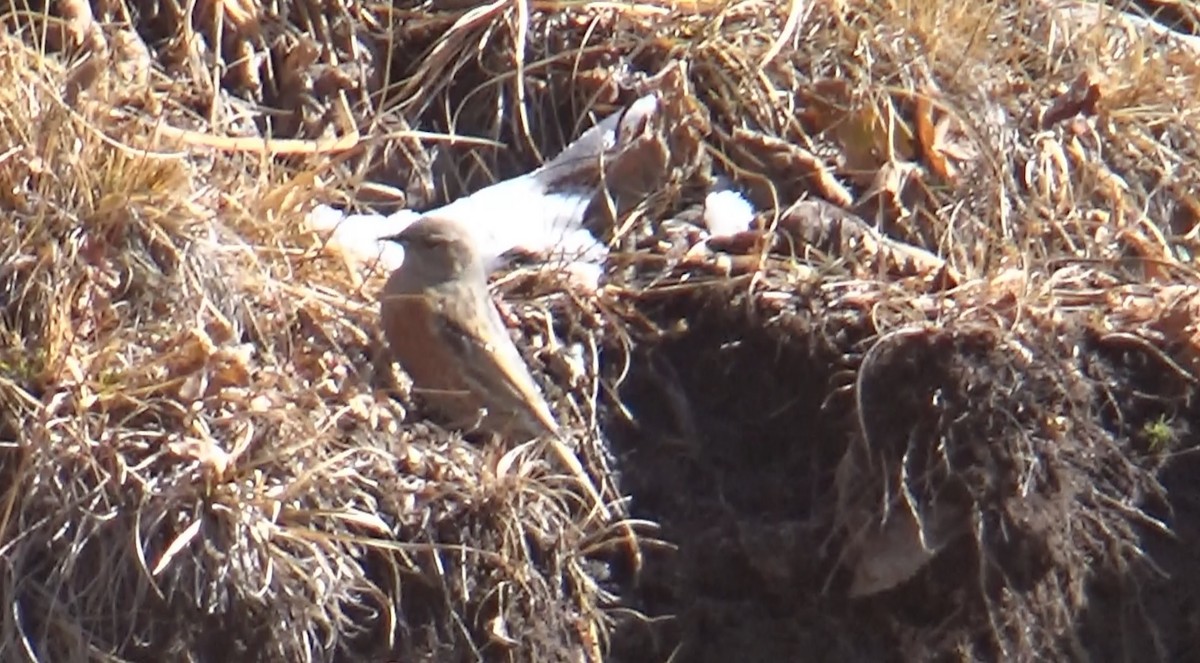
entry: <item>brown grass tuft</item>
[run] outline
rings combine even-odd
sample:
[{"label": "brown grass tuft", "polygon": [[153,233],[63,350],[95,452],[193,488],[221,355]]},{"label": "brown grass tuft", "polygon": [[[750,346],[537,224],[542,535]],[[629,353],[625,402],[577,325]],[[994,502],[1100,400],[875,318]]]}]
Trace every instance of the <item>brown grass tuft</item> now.
[{"label": "brown grass tuft", "polygon": [[[1196,39],[1087,3],[1010,0],[980,7],[960,2],[422,2],[148,2],[5,4],[0,20],[0,302],[1,648],[4,660],[694,660],[1099,658],[1135,650],[1173,661],[1192,645],[1198,518],[1194,491],[1200,304],[1194,258],[1200,234]],[[596,296],[573,294],[536,266],[514,266],[498,285],[521,322],[523,346],[587,470],[615,507],[615,523],[590,508],[582,488],[542,445],[482,447],[426,422],[377,342],[377,275],[351,274],[302,223],[313,202],[424,209],[539,165],[592,124],[653,88],[663,93],[665,110],[630,163],[610,163],[614,189],[594,211],[614,249]],[[704,193],[717,176],[728,176],[762,211],[747,232],[696,244]]]}]

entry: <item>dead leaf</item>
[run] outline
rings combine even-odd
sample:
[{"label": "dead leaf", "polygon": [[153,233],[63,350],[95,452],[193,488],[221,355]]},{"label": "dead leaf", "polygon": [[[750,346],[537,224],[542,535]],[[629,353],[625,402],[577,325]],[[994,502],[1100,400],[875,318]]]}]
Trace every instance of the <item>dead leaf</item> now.
[{"label": "dead leaf", "polygon": [[1086,71],[1080,73],[1067,91],[1057,97],[1048,108],[1043,111],[1039,124],[1043,129],[1047,129],[1063,120],[1080,114],[1087,115],[1094,115],[1098,112],[1097,105],[1102,95],[1102,79],[1098,74]]},{"label": "dead leaf", "polygon": [[755,131],[736,127],[731,137],[736,147],[766,162],[765,166],[786,179],[801,181],[809,190],[836,205],[846,207],[852,204],[853,196],[845,186],[839,181],[832,168],[819,157],[808,150],[791,142]]},{"label": "dead leaf", "polygon": [[922,544],[917,521],[907,509],[895,509],[891,514],[886,523],[866,536],[859,544],[861,553],[853,567],[851,584],[848,594],[851,598],[859,598],[882,592],[895,587],[914,576],[936,556],[937,550],[927,548]]}]

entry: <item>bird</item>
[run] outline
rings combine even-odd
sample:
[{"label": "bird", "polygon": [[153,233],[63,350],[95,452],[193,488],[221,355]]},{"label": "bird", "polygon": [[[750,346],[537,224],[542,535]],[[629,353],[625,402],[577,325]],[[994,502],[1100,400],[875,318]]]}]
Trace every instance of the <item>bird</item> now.
[{"label": "bird", "polygon": [[383,239],[402,245],[405,257],[386,281],[381,299],[381,323],[392,354],[412,380],[415,391],[453,427],[489,432],[501,438],[519,436],[526,441],[546,439],[557,456],[587,492],[595,509],[608,521],[613,515],[575,453],[564,441],[554,415],[509,334],[488,291],[486,267],[473,237],[465,226],[451,218],[428,216],[419,218],[401,232]]},{"label": "bird", "polygon": [[460,223],[448,217],[422,217],[398,234],[385,238],[404,247],[403,263],[389,275],[381,299],[381,323],[393,356],[411,379],[415,392],[452,427],[527,438],[559,435],[560,430],[550,408],[508,332],[489,293],[484,262],[469,231]]}]

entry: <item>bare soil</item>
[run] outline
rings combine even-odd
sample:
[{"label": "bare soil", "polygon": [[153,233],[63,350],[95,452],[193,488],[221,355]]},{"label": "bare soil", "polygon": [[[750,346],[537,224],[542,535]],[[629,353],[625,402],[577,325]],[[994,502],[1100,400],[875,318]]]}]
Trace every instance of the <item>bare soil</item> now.
[{"label": "bare soil", "polygon": [[[1200,250],[1200,72],[1193,3],[1136,3],[1160,11],[1161,26],[1077,1],[1007,0],[980,8],[964,2],[453,2],[89,2],[7,3],[0,15],[0,250],[0,659],[51,661],[1192,661],[1200,626],[1200,282],[1195,257]],[[483,445],[430,423],[380,341],[377,294],[384,275],[359,269],[305,224],[317,202],[358,210],[428,209],[540,165],[584,130],[647,93],[659,96],[662,112],[631,149],[600,168],[610,180],[587,221],[612,248],[598,292],[579,294],[536,259],[515,260],[494,281],[521,347],[580,458],[617,513],[609,520],[589,509],[581,486],[540,446]],[[719,178],[729,179],[759,210],[747,231],[700,243],[705,196]]]},{"label": "bare soil", "polygon": [[[1128,660],[1140,651],[1161,660],[1189,660],[1196,617],[1196,489],[1183,479],[1194,468],[1196,384],[1163,370],[1156,357],[1138,348],[1112,347],[1076,328],[1059,342],[1024,348],[1032,355],[1018,371],[1011,347],[989,330],[947,324],[900,345],[874,363],[864,418],[880,445],[903,447],[915,436],[954,446],[964,475],[988,466],[986,497],[998,501],[971,524],[981,531],[960,536],[914,577],[879,595],[847,601],[848,572],[838,566],[836,468],[849,446],[862,443],[853,392],[836,386],[858,367],[871,335],[861,317],[810,301],[796,305],[811,310],[765,321],[725,287],[645,309],[663,327],[687,319],[688,332],[641,346],[641,359],[628,381],[628,402],[653,414],[644,430],[618,425],[611,429],[624,487],[633,498],[633,516],[662,523],[661,537],[678,548],[649,551],[644,570],[621,596],[653,619],[624,619],[614,635],[612,660],[628,661],[921,660],[1034,660],[1051,648],[1074,660]],[[1065,416],[1092,424],[1046,440],[1036,467],[1008,453],[1030,442],[1041,422]],[[1101,522],[1098,496],[1138,503],[1172,531],[1134,521],[1127,526]],[[1168,459],[1149,451],[1144,432],[1149,423],[1168,419],[1180,451]],[[1040,490],[1013,495],[1018,470],[1042,474]],[[984,477],[961,476],[945,491],[971,492],[962,486]]]}]

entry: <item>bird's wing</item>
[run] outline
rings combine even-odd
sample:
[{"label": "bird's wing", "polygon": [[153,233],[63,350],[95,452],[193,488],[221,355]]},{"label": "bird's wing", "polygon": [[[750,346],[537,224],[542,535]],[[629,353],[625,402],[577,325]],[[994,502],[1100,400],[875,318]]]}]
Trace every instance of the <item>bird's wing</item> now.
[{"label": "bird's wing", "polygon": [[526,363],[514,344],[493,303],[486,296],[471,299],[471,305],[477,309],[477,315],[463,315],[463,311],[444,310],[436,319],[446,339],[463,360],[465,377],[472,382],[476,388],[503,398],[515,409],[524,409],[551,433],[557,432],[557,425],[540,390],[530,374]]}]

